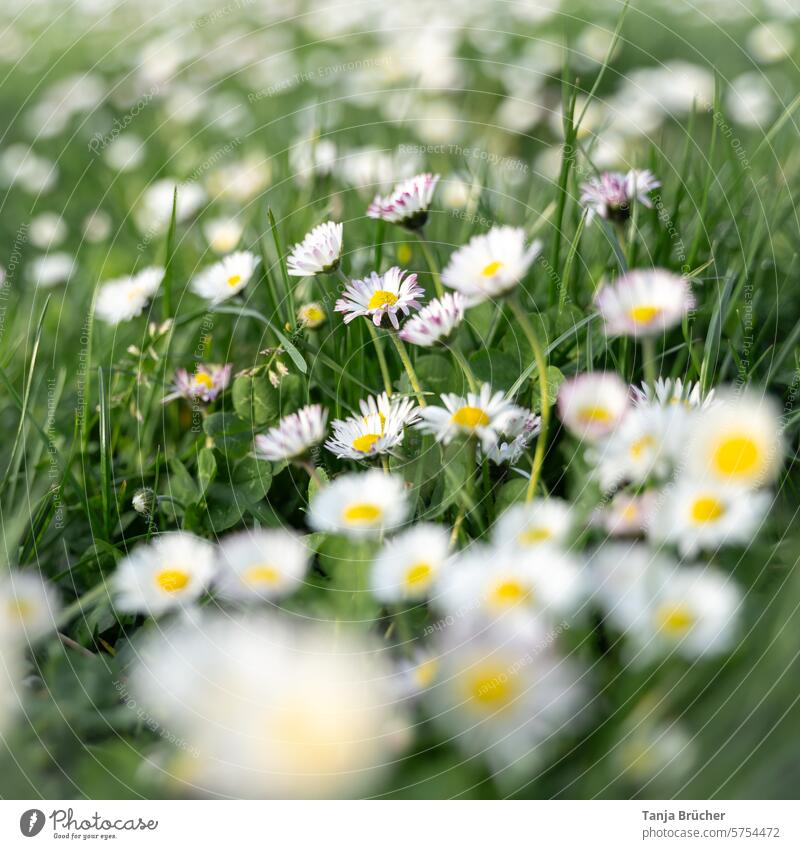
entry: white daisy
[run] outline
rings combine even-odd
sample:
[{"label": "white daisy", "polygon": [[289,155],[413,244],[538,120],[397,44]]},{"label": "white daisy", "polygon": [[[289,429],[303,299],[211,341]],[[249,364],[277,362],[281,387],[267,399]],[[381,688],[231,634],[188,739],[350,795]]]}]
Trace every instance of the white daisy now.
[{"label": "white daisy", "polygon": [[341,475],[316,494],[309,508],[308,523],[314,530],[345,534],[352,537],[360,537],[372,535],[400,526],[407,516],[409,507],[403,479],[395,475],[388,475],[379,470],[371,470],[364,473],[353,473]]},{"label": "white daisy", "polygon": [[218,550],[218,572],[216,583],[222,596],[238,600],[272,599],[284,597],[301,586],[307,572],[311,553],[300,534],[284,529],[253,529],[230,535],[221,540]]},{"label": "white daisy", "polygon": [[512,403],[501,390],[493,393],[490,384],[483,384],[479,393],[468,393],[465,398],[449,393],[441,396],[444,408],[430,405],[419,410],[420,420],[417,427],[425,433],[432,433],[438,441],[448,445],[456,436],[474,436],[479,439],[482,449],[488,452],[515,419],[527,412]]},{"label": "white daisy", "polygon": [[431,686],[437,679],[440,668],[440,662],[433,652],[425,650],[414,650],[410,658],[400,660],[398,664],[398,670],[397,691],[401,699],[406,699],[418,696]]},{"label": "white daisy", "polygon": [[98,292],[95,308],[96,316],[107,323],[115,325],[139,316],[162,282],[165,269],[157,267],[148,267],[134,275],[115,279],[102,284]]},{"label": "white daisy", "polygon": [[230,382],[232,364],[221,365],[198,363],[194,372],[190,374],[186,369],[178,368],[175,373],[175,381],[172,392],[165,396],[164,403],[182,396],[190,401],[200,401],[204,403],[209,403],[213,401],[226,389]]},{"label": "white daisy", "polygon": [[27,276],[34,286],[41,288],[50,288],[69,281],[74,276],[77,266],[76,259],[69,253],[58,251],[34,258],[27,270]]},{"label": "white daisy", "polygon": [[225,218],[215,218],[203,224],[203,233],[209,245],[214,252],[220,254],[227,254],[235,249],[241,240],[244,228],[241,222],[235,218],[229,217]]},{"label": "white daisy", "polygon": [[343,224],[329,221],[319,225],[310,231],[304,238],[302,242],[295,245],[287,261],[287,271],[290,276],[304,277],[330,273],[338,269],[342,252]]},{"label": "white daisy", "polygon": [[684,381],[680,378],[675,379],[658,377],[653,387],[643,382],[640,388],[632,386],[633,402],[638,405],[656,404],[662,406],[678,404],[690,409],[703,409],[714,404],[715,390],[711,389],[703,397],[700,382]]},{"label": "white daisy", "polygon": [[306,454],[310,448],[322,441],[325,435],[328,412],[320,404],[307,405],[296,412],[282,418],[278,425],[272,428],[265,434],[255,435],[255,452],[257,456],[272,461],[288,460]]},{"label": "white daisy", "polygon": [[366,416],[354,417],[343,420],[334,420],[331,424],[333,435],[325,444],[326,448],[340,458],[354,459],[358,460],[389,453],[402,442],[404,433],[402,425],[398,427],[395,421],[390,418],[383,421],[377,413]]},{"label": "white daisy", "polygon": [[445,294],[441,299],[434,299],[416,314],[405,322],[399,334],[402,340],[421,347],[429,347],[447,338],[450,334],[463,320],[466,302],[458,292]]},{"label": "white daisy", "polygon": [[177,187],[177,199],[175,204],[176,220],[180,222],[192,217],[206,201],[206,194],[203,188],[195,182],[179,182],[170,178],[165,178],[152,183],[144,192],[141,203],[135,214],[135,221],[141,232],[147,234],[156,234],[164,232],[168,229],[172,215],[174,191]]},{"label": "white daisy", "polygon": [[586,458],[594,467],[592,474],[599,482],[602,488],[607,491],[624,482],[640,484],[652,477],[661,478],[667,477],[680,459],[681,452],[685,449],[686,421],[680,408],[636,407],[629,411],[617,429],[602,442],[595,445],[587,453]]},{"label": "white daisy", "polygon": [[482,446],[478,446],[478,457],[479,461],[485,456],[495,464],[513,464],[519,461],[534,438],[539,434],[541,427],[541,417],[529,411],[520,409],[520,414],[514,417],[506,426],[505,430],[499,436],[497,442],[484,450]]},{"label": "white daisy", "polygon": [[436,652],[439,667],[438,674],[423,696],[428,702],[430,714],[446,736],[469,755],[485,758],[498,781],[512,784],[526,776],[551,754],[556,739],[582,721],[581,714],[586,704],[586,688],[581,684],[582,670],[569,659],[561,657],[553,649],[553,633],[540,625],[531,633],[510,639],[505,629],[485,628],[478,632],[459,626],[446,629]]},{"label": "white daisy", "polygon": [[767,484],[777,476],[783,456],[783,443],[778,412],[772,400],[758,395],[752,389],[737,397],[725,390],[720,394],[718,403],[698,415],[691,431],[686,460],[686,471],[698,480],[712,480],[752,488]]},{"label": "white daisy", "polygon": [[372,643],[346,631],[294,625],[275,617],[219,614],[183,619],[165,631],[151,632],[139,643],[129,683],[130,695],[161,727],[184,744],[162,771],[185,793],[189,784],[192,794],[255,798],[321,798],[358,796],[375,788],[381,774],[400,754],[400,748],[408,739],[406,719],[398,707],[392,672]]},{"label": "white daisy", "polygon": [[568,429],[579,438],[594,442],[608,435],[619,425],[629,408],[629,389],[619,376],[611,372],[589,372],[577,376],[564,382],[559,390],[557,403],[560,417]]},{"label": "white daisy", "polygon": [[214,304],[222,302],[243,290],[250,280],[260,260],[252,253],[245,251],[239,251],[225,257],[219,262],[203,270],[191,281],[190,288],[196,294]]},{"label": "white daisy", "polygon": [[322,305],[317,302],[309,302],[300,306],[297,313],[298,322],[305,327],[311,329],[315,329],[322,325],[326,319],[326,314]]},{"label": "white daisy", "polygon": [[552,620],[576,612],[586,590],[579,565],[572,557],[552,546],[524,549],[508,545],[497,548],[474,543],[468,550],[450,559],[442,572],[431,602],[445,613],[462,619],[468,612],[488,620],[500,618],[525,628],[532,618],[543,615]]},{"label": "white daisy", "polygon": [[690,478],[680,478],[676,483],[666,488],[649,524],[649,534],[653,540],[675,543],[683,556],[694,556],[701,550],[715,550],[724,545],[744,545],[751,541],[763,520],[771,501],[771,495],[764,492],[753,493],[738,487],[711,482],[699,482]]},{"label": "white daisy", "polygon": [[454,252],[440,279],[445,285],[460,292],[469,306],[503,295],[518,285],[541,250],[541,242],[536,241],[526,248],[524,229],[507,226],[494,227],[486,234],[474,236],[467,245]]},{"label": "white daisy", "polygon": [[391,416],[400,426],[405,427],[419,421],[419,409],[411,398],[400,395],[394,395],[390,399],[388,393],[384,392],[377,396],[369,396],[365,399],[359,400],[359,407],[362,417],[378,414],[383,425]]},{"label": "white daisy", "polygon": [[425,173],[410,178],[395,186],[391,194],[385,197],[377,195],[366,211],[368,217],[398,224],[411,230],[419,229],[426,223],[433,194],[440,175]]},{"label": "white daisy", "polygon": [[449,543],[449,534],[443,526],[430,523],[420,523],[391,539],[381,550],[374,561],[370,574],[370,583],[373,594],[383,603],[393,603],[426,598],[438,576],[448,555]]},{"label": "white daisy", "polygon": [[194,603],[210,585],[216,573],[214,547],[209,543],[189,533],[183,532],[172,532],[157,536],[151,544],[140,545],[121,561],[112,577],[112,589],[117,610],[128,613],[142,613],[156,616],[171,609]]},{"label": "white daisy", "polygon": [[624,492],[617,492],[608,505],[598,511],[593,518],[595,524],[599,524],[610,536],[619,536],[640,535],[649,527],[654,512],[658,506],[659,494],[651,490],[638,495],[634,495]]},{"label": "white daisy", "polygon": [[575,523],[572,509],[568,502],[557,498],[537,499],[530,502],[511,506],[499,517],[492,531],[492,539],[495,545],[530,550],[555,546],[563,546],[567,541]]},{"label": "white daisy", "polygon": [[395,329],[399,328],[397,312],[407,316],[411,309],[420,309],[420,299],[424,298],[424,290],[417,283],[417,274],[408,275],[398,267],[392,267],[385,274],[380,275],[373,271],[369,277],[359,280],[352,280],[347,284],[341,297],[335,302],[335,311],[345,313],[343,321],[347,324],[359,316],[370,316],[375,326],[380,326],[384,315],[388,315],[391,323]]},{"label": "white daisy", "polygon": [[54,588],[32,569],[23,570],[11,570],[0,577],[0,638],[4,643],[19,644],[30,644],[51,631],[55,631],[55,623],[61,606]]},{"label": "white daisy", "polygon": [[688,659],[720,653],[732,648],[741,595],[731,577],[712,567],[704,565],[682,567],[666,555],[653,551],[641,544],[626,545],[618,543],[604,546],[593,557],[597,599],[603,608],[608,622],[630,639],[636,655],[632,660],[642,662],[675,651]]},{"label": "white daisy", "polygon": [[587,221],[591,222],[594,215],[616,222],[624,222],[630,217],[632,204],[634,200],[649,208],[653,206],[648,193],[662,185],[649,170],[634,170],[625,174],[618,172],[607,172],[598,177],[594,177],[582,184],[580,201],[587,209]]},{"label": "white daisy", "polygon": [[603,285],[595,296],[595,303],[604,321],[606,333],[613,336],[623,335],[640,336],[659,335],[679,323],[695,303],[687,279],[664,269],[632,270],[614,282]]}]

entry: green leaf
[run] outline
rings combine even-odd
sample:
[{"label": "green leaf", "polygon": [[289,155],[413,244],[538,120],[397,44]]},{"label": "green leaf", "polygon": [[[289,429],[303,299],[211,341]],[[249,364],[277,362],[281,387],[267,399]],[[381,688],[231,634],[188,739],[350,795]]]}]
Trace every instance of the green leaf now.
[{"label": "green leaf", "polygon": [[[559,389],[565,378],[562,372],[556,366],[548,366],[546,370],[547,390],[547,394],[550,406],[555,405],[557,398]],[[540,412],[541,404],[540,393],[538,387],[538,377],[534,372],[533,381],[533,408],[534,412]]]},{"label": "green leaf", "polygon": [[513,504],[525,501],[528,484],[528,478],[517,477],[504,484],[499,490],[495,502],[495,508],[497,516],[501,515],[503,511]]},{"label": "green leaf", "polygon": [[170,472],[166,480],[167,494],[177,499],[185,505],[191,504],[197,501],[200,496],[200,491],[197,486],[193,477],[186,468],[184,464],[177,458],[172,458],[169,462],[169,468]]},{"label": "green leaf", "polygon": [[264,498],[270,488],[272,480],[272,466],[270,462],[252,457],[245,457],[236,464],[231,479],[231,483],[236,500],[243,500],[247,502],[256,502]]},{"label": "green leaf", "polygon": [[277,391],[271,384],[267,377],[262,376],[240,375],[234,379],[232,394],[234,410],[239,417],[255,426],[261,426],[276,422],[280,414],[280,399]]},{"label": "green leaf", "polygon": [[216,476],[217,470],[217,464],[215,455],[213,449],[204,446],[198,453],[198,479],[200,486],[201,495],[205,495],[206,491]]},{"label": "green leaf", "polygon": [[521,371],[519,360],[519,355],[515,356],[509,353],[504,353],[497,350],[485,350],[479,352],[470,358],[469,363],[478,381],[490,383],[493,388],[504,389],[511,387]]},{"label": "green leaf", "polygon": [[221,411],[210,415],[204,420],[204,429],[206,433],[212,440],[213,446],[222,453],[231,458],[242,458],[252,449],[253,435],[251,424],[245,422],[230,412]]}]

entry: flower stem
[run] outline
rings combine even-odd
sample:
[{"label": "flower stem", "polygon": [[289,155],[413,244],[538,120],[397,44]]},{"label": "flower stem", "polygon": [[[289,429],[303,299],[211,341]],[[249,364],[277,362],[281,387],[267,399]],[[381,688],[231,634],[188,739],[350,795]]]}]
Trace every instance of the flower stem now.
[{"label": "flower stem", "polygon": [[392,396],[392,385],[390,375],[384,353],[381,340],[372,321],[368,317],[367,323],[376,353],[386,393],[390,399]]},{"label": "flower stem", "polygon": [[533,498],[543,465],[550,414],[545,355],[530,319],[515,294],[509,300],[510,307],[518,321],[527,340],[531,347],[537,370],[540,392],[540,408],[541,428],[538,437],[533,459],[530,478],[525,501],[529,501]]},{"label": "flower stem", "polygon": [[656,357],[655,342],[653,338],[645,335],[641,340],[642,350],[642,364],[646,382],[651,389],[655,388],[656,378]]},{"label": "flower stem", "polygon": [[105,582],[101,582],[78,598],[71,604],[62,610],[56,621],[56,629],[59,630],[66,626],[77,614],[85,612],[83,610],[93,607],[104,595],[109,595],[109,591]]},{"label": "flower stem", "polygon": [[438,266],[432,250],[424,234],[421,230],[417,230],[416,235],[433,280],[435,290],[438,298],[443,298],[444,291]]},{"label": "flower stem", "polygon": [[471,392],[478,392],[478,384],[474,374],[470,366],[463,353],[457,347],[453,346],[450,351],[454,359],[463,372]]},{"label": "flower stem", "polygon": [[305,459],[303,460],[294,461],[296,465],[306,471],[309,476],[317,487],[319,490],[325,486],[325,482],[321,477],[317,471],[316,468],[310,460]]},{"label": "flower stem", "polygon": [[413,390],[415,394],[420,407],[425,407],[426,404],[421,387],[405,346],[396,334],[391,333],[390,336],[396,348],[407,374]]}]

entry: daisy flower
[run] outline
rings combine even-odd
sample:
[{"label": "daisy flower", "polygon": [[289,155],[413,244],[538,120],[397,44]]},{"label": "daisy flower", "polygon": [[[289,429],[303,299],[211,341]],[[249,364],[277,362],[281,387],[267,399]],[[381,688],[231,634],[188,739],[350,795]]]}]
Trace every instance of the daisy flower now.
[{"label": "daisy flower", "polygon": [[634,495],[624,492],[616,493],[609,504],[597,512],[594,518],[594,523],[600,525],[611,536],[641,535],[649,526],[658,503],[658,493],[650,491],[638,495]]},{"label": "daisy flower", "polygon": [[377,413],[366,416],[354,417],[343,420],[333,420],[332,425],[333,435],[325,444],[326,448],[340,458],[354,459],[358,460],[373,457],[390,452],[403,441],[403,428],[390,418],[383,420]]},{"label": "daisy flower", "polygon": [[97,317],[110,324],[115,325],[139,316],[162,282],[165,270],[158,267],[148,267],[133,275],[115,279],[102,284],[97,295],[95,310]]},{"label": "daisy flower", "polygon": [[681,567],[667,555],[653,552],[642,544],[625,545],[618,543],[602,547],[594,558],[597,599],[605,611],[606,621],[628,637],[636,654],[631,660],[644,662],[674,651],[689,660],[726,651],[732,647],[742,594],[729,576],[707,565]]},{"label": "daisy flower", "polygon": [[218,550],[218,572],[216,584],[222,596],[239,600],[272,599],[284,597],[301,586],[308,569],[310,551],[300,535],[286,529],[253,529],[227,536],[220,543]]},{"label": "daisy flower", "polygon": [[230,218],[215,218],[206,222],[202,227],[203,233],[211,249],[218,254],[227,254],[235,249],[242,238],[244,227],[238,219]]},{"label": "daisy flower", "polygon": [[301,243],[295,245],[287,260],[287,271],[290,276],[305,277],[331,273],[338,268],[342,252],[343,224],[329,221],[317,226],[306,235]]},{"label": "daisy flower", "polygon": [[765,516],[772,496],[764,492],[752,493],[743,488],[711,482],[701,482],[687,478],[680,478],[676,483],[666,489],[649,526],[650,536],[655,540],[675,543],[682,556],[693,556],[703,549],[714,550],[725,545],[746,544],[753,538]]},{"label": "daisy flower", "polygon": [[695,421],[689,442],[686,467],[693,477],[703,480],[709,479],[750,488],[760,487],[776,478],[782,460],[783,448],[778,412],[771,400],[749,391],[738,397],[729,392],[723,392],[719,403],[699,414]]},{"label": "daisy flower", "polygon": [[373,594],[383,603],[395,603],[426,598],[438,576],[448,555],[449,535],[443,526],[430,523],[420,523],[393,538],[385,545],[376,558],[370,573],[370,583]]},{"label": "daisy flower", "polygon": [[652,477],[665,478],[680,459],[681,452],[685,447],[686,423],[678,408],[639,407],[631,409],[618,428],[603,442],[595,445],[587,454],[587,459],[594,467],[592,474],[606,492],[623,482],[640,484]]},{"label": "daisy flower", "polygon": [[171,221],[175,191],[177,188],[177,196],[175,203],[176,221],[181,222],[191,217],[200,209],[207,199],[205,190],[194,181],[180,182],[170,178],[164,178],[148,186],[135,213],[136,224],[142,233],[153,235],[166,232]]},{"label": "daisy flower", "polygon": [[534,438],[540,433],[541,425],[541,417],[525,410],[521,410],[520,414],[514,417],[507,426],[496,442],[485,450],[479,445],[478,452],[479,462],[484,456],[496,464],[513,464],[519,461]]},{"label": "daisy flower", "polygon": [[30,644],[51,631],[55,630],[55,621],[60,610],[60,604],[56,592],[39,574],[31,569],[9,571],[0,577],[0,634],[4,642],[15,644]]},{"label": "daisy flower", "polygon": [[378,414],[383,426],[391,416],[400,426],[405,427],[419,421],[419,409],[411,398],[400,395],[395,395],[390,399],[387,393],[383,392],[378,396],[370,396],[359,401],[359,407],[362,417]]},{"label": "daisy flower", "polygon": [[714,404],[715,390],[710,390],[704,397],[701,393],[701,386],[699,382],[684,381],[680,378],[675,379],[658,377],[653,387],[643,382],[640,387],[632,387],[633,400],[635,404],[642,405],[651,404],[665,406],[678,404],[688,409],[704,409]]},{"label": "daisy flower", "polygon": [[657,335],[680,323],[683,318],[695,304],[687,279],[662,269],[632,270],[612,284],[606,283],[595,296],[595,303],[604,321],[606,333],[612,336],[626,335],[637,336]]},{"label": "daisy flower", "polygon": [[485,758],[498,781],[513,783],[526,776],[547,758],[557,736],[568,732],[580,719],[587,695],[580,682],[582,669],[554,651],[552,636],[542,625],[536,625],[533,633],[509,639],[506,629],[484,628],[476,632],[467,627],[445,628],[437,650],[439,669],[436,678],[423,694],[430,714],[445,735],[470,756]]},{"label": "daisy flower", "polygon": [[578,438],[594,442],[606,436],[613,431],[622,420],[629,408],[629,389],[619,376],[611,372],[589,372],[577,376],[564,382],[559,389],[557,402],[559,414],[563,423]]},{"label": "daisy flower", "polygon": [[282,418],[278,425],[272,428],[265,434],[255,435],[255,452],[257,456],[274,462],[292,459],[306,454],[310,448],[322,441],[325,435],[328,412],[320,404],[307,405],[296,412]]},{"label": "daisy flower", "polygon": [[449,393],[440,396],[445,407],[427,406],[419,410],[420,421],[416,426],[424,433],[433,434],[437,441],[447,445],[457,436],[476,436],[483,450],[489,451],[513,421],[527,412],[512,403],[501,390],[493,393],[490,384],[483,384],[479,393],[469,392],[465,398]]},{"label": "daisy flower", "polygon": [[307,328],[311,329],[315,329],[322,325],[326,319],[326,314],[322,305],[317,302],[310,302],[300,306],[297,315],[298,323]]},{"label": "daisy flower", "polygon": [[432,602],[445,613],[455,616],[463,616],[465,611],[472,611],[485,619],[506,618],[513,624],[522,624],[527,627],[532,617],[544,614],[550,618],[563,616],[576,611],[584,595],[584,584],[578,564],[573,558],[554,547],[524,550],[513,546],[491,547],[474,543],[469,550],[449,560],[442,572]]},{"label": "daisy flower", "polygon": [[163,727],[183,743],[164,770],[184,792],[188,781],[197,793],[239,798],[325,798],[363,795],[380,780],[381,773],[397,760],[408,737],[406,717],[398,707],[393,672],[371,642],[357,636],[313,626],[299,627],[280,619],[220,613],[183,619],[166,630],[147,634],[138,645],[129,683],[130,695]]},{"label": "daisy flower", "polygon": [[35,258],[28,267],[27,274],[30,281],[38,288],[50,288],[69,281],[75,274],[77,266],[76,259],[66,252],[57,251]]},{"label": "daisy flower", "polygon": [[594,177],[582,184],[580,201],[587,209],[587,222],[591,222],[595,215],[614,222],[624,222],[630,217],[632,204],[634,200],[649,208],[653,207],[648,193],[662,185],[649,170],[631,170],[626,174],[615,172],[607,172],[598,177]]},{"label": "daisy flower", "polygon": [[441,276],[442,282],[447,286],[460,292],[469,306],[503,295],[518,285],[541,250],[541,242],[536,240],[527,248],[525,244],[525,231],[521,228],[499,226],[493,228],[486,234],[473,236],[467,245],[454,252]]},{"label": "daisy flower", "polygon": [[382,219],[388,222],[398,224],[410,230],[420,229],[426,223],[433,195],[439,176],[428,173],[414,176],[396,185],[391,194],[385,197],[377,195],[367,210],[367,216],[376,219]]},{"label": "daisy flower", "polygon": [[397,527],[405,520],[409,509],[404,482],[399,476],[385,474],[379,470],[371,470],[364,473],[353,473],[341,475],[317,493],[310,505],[308,523],[314,530],[339,533],[352,537],[360,537],[374,535]]},{"label": "daisy flower", "polygon": [[209,586],[216,573],[214,547],[209,543],[187,532],[172,532],[157,536],[152,543],[139,546],[130,554],[122,560],[112,578],[112,589],[117,610],[127,613],[141,613],[156,616],[169,610],[195,602]]},{"label": "daisy flower", "polygon": [[370,316],[375,326],[380,326],[384,315],[388,315],[390,322],[395,329],[399,328],[397,312],[407,316],[411,309],[420,309],[420,299],[424,298],[424,290],[417,283],[417,274],[408,275],[398,267],[392,267],[383,276],[373,271],[369,277],[358,280],[351,280],[344,289],[343,296],[336,301],[334,311],[345,313],[344,320],[346,325],[359,316]]},{"label": "daisy flower", "polygon": [[164,403],[182,397],[190,401],[200,401],[204,403],[211,403],[229,386],[232,368],[231,364],[221,365],[198,363],[194,372],[190,374],[187,370],[182,368],[176,369],[173,391],[164,398]]},{"label": "daisy flower", "polygon": [[440,660],[430,651],[414,650],[410,658],[401,659],[398,664],[398,675],[397,688],[400,698],[406,699],[418,696],[426,690],[437,680],[440,667]]},{"label": "daisy flower", "polygon": [[466,303],[462,296],[458,293],[447,293],[440,299],[434,299],[414,316],[405,322],[399,335],[402,340],[421,347],[429,347],[447,338],[450,334],[463,320]]},{"label": "daisy flower", "polygon": [[506,510],[497,521],[492,532],[492,541],[499,546],[508,546],[525,550],[535,550],[543,547],[560,546],[566,542],[572,530],[574,523],[573,511],[568,502],[557,498],[550,498],[542,500],[537,499],[527,503],[513,505]]},{"label": "daisy flower", "polygon": [[191,281],[190,288],[194,293],[214,304],[221,303],[243,290],[251,278],[260,260],[252,253],[245,251],[239,251],[225,257],[220,261],[211,266],[204,269]]}]

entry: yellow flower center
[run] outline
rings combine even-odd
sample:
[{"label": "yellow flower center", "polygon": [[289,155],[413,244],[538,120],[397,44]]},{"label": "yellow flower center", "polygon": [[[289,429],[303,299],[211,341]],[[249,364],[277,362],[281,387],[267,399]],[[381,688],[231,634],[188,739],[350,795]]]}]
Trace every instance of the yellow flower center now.
[{"label": "yellow flower center", "polygon": [[343,512],[343,517],[346,522],[356,525],[363,524],[370,524],[380,519],[382,512],[381,508],[377,505],[370,503],[362,502],[364,503],[354,503],[345,508]]},{"label": "yellow flower center", "polygon": [[190,576],[188,572],[177,568],[167,568],[159,572],[156,576],[156,584],[163,590],[168,593],[173,593],[178,592],[186,588],[190,580]]},{"label": "yellow flower center", "polygon": [[469,695],[479,706],[494,709],[505,707],[517,696],[518,687],[513,674],[503,667],[492,664],[482,664],[470,672],[467,678],[467,691]]},{"label": "yellow flower center", "polygon": [[424,661],[414,668],[413,674],[414,680],[418,687],[425,688],[429,686],[434,680],[438,671],[438,662],[435,658],[431,658]]},{"label": "yellow flower center", "polygon": [[622,510],[620,515],[623,520],[631,522],[637,519],[639,510],[635,504],[627,504]]},{"label": "yellow flower center", "polygon": [[213,388],[213,379],[208,373],[204,372],[197,372],[194,376],[195,383],[200,384],[208,388]]},{"label": "yellow flower center", "polygon": [[324,320],[325,316],[324,312],[320,308],[314,307],[308,307],[303,312],[303,316],[306,321],[313,323],[318,323]]},{"label": "yellow flower center", "polygon": [[391,292],[386,290],[376,290],[371,297],[368,303],[368,309],[378,309],[390,307],[396,304],[398,300],[397,296]]},{"label": "yellow flower center", "polygon": [[691,517],[694,522],[700,524],[716,521],[724,515],[725,511],[725,505],[719,500],[711,496],[704,496],[695,500],[691,509]]},{"label": "yellow flower center", "polygon": [[665,632],[668,636],[675,637],[681,637],[691,628],[695,621],[695,618],[688,606],[682,603],[665,603],[660,606],[656,612],[656,621],[660,629]]},{"label": "yellow flower center", "polygon": [[429,563],[423,562],[419,562],[409,567],[405,574],[404,582],[407,589],[419,590],[425,588],[430,582],[433,575],[433,570]]},{"label": "yellow flower center", "polygon": [[381,438],[380,434],[369,433],[355,438],[352,442],[352,447],[357,451],[364,453],[368,453],[373,447],[376,442]]},{"label": "yellow flower center", "polygon": [[593,406],[589,405],[580,408],[578,412],[578,418],[585,423],[606,423],[612,420],[611,414],[607,408],[600,406]]},{"label": "yellow flower center", "polygon": [[242,279],[242,276],[238,274],[235,274],[228,277],[227,281],[228,287],[234,287],[240,283]]},{"label": "yellow flower center", "polygon": [[661,314],[662,308],[658,306],[644,305],[640,305],[630,309],[628,313],[629,316],[635,323],[646,324],[650,323]]},{"label": "yellow flower center", "polygon": [[23,621],[29,618],[34,613],[34,606],[24,599],[13,599],[8,602],[7,609],[10,617],[19,619]]},{"label": "yellow flower center", "polygon": [[488,425],[490,421],[489,417],[481,408],[465,405],[456,411],[451,418],[451,422],[463,428],[471,429],[475,429],[476,427]]},{"label": "yellow flower center", "polygon": [[519,581],[515,579],[507,579],[499,582],[492,588],[489,594],[489,602],[492,606],[501,608],[513,606],[525,600],[530,594],[530,589],[526,587]]},{"label": "yellow flower center", "polygon": [[635,459],[639,459],[646,450],[652,448],[655,444],[655,439],[650,435],[645,435],[631,444],[630,450],[631,456]]},{"label": "yellow flower center", "polygon": [[531,546],[545,541],[551,539],[553,535],[550,529],[542,527],[535,527],[527,529],[519,534],[518,539],[519,544],[525,546]]},{"label": "yellow flower center", "polygon": [[723,475],[732,477],[749,475],[756,469],[759,463],[759,447],[753,439],[745,435],[736,435],[723,440],[719,445],[714,453],[713,460],[717,470]]},{"label": "yellow flower center", "polygon": [[274,567],[266,563],[251,566],[246,569],[243,574],[243,578],[245,582],[251,585],[265,584],[268,585],[274,585],[278,583],[280,579],[280,572]]},{"label": "yellow flower center", "polygon": [[484,267],[481,272],[482,276],[487,277],[492,277],[503,267],[504,263],[496,260],[491,262]]}]

